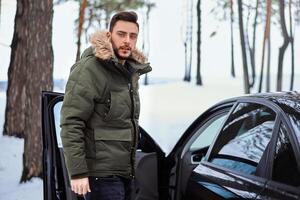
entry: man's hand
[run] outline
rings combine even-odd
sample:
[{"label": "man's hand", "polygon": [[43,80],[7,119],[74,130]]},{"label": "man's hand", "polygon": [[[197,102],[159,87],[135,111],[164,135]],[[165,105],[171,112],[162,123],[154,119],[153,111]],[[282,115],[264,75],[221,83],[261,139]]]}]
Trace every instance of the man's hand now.
[{"label": "man's hand", "polygon": [[71,179],[71,187],[72,191],[73,191],[77,194],[81,195],[85,195],[87,192],[91,192],[89,184],[89,181],[87,177],[85,178]]}]

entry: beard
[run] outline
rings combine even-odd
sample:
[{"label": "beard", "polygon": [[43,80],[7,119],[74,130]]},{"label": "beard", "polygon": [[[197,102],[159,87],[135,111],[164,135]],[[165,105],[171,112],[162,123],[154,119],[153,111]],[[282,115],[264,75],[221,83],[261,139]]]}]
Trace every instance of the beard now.
[{"label": "beard", "polygon": [[[131,48],[126,46],[122,46],[118,48],[113,42],[114,41],[111,41],[114,53],[116,57],[120,60],[124,60],[128,59],[131,55]],[[123,56],[119,54],[119,50],[126,49],[130,48],[128,49],[130,49],[130,54],[127,56]]]}]

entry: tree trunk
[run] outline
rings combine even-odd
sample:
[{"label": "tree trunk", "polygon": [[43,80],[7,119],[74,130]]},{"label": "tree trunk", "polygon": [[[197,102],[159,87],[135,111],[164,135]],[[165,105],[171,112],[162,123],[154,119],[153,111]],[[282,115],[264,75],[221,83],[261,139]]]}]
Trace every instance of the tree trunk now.
[{"label": "tree trunk", "polygon": [[189,59],[188,70],[188,74],[187,81],[190,82],[191,80],[191,73],[192,63],[193,47],[193,0],[191,1],[190,12],[190,20],[189,27],[190,25],[189,31],[189,35],[188,39],[189,37],[188,43],[189,41]]},{"label": "tree trunk", "polygon": [[[248,7],[247,10],[247,15],[246,19],[244,35],[245,39],[246,49],[246,54],[248,49],[249,53],[250,61],[250,66],[251,68],[249,70],[249,87],[252,88],[254,84],[255,80],[255,68],[252,67],[251,61],[251,57],[252,51],[249,38],[249,25],[251,10],[250,11],[250,6],[246,6]],[[248,65],[248,61],[247,59],[247,63]],[[251,80],[250,77],[250,75],[251,76]],[[250,74],[251,71],[251,75]]]},{"label": "tree trunk", "polygon": [[285,4],[284,0],[279,0],[280,19],[280,21],[282,32],[284,39],[283,45],[279,48],[278,65],[277,83],[277,87],[276,89],[277,91],[281,91],[282,89],[282,76],[283,66],[283,62],[285,51],[289,43],[290,39],[287,31],[285,19]]},{"label": "tree trunk", "polygon": [[[7,107],[6,106],[5,133],[20,133],[24,135],[25,140],[24,144],[23,165],[23,170],[21,182],[29,180],[33,177],[42,177],[42,154],[41,121],[41,90],[52,90],[53,80],[52,81],[53,63],[52,38],[52,27],[53,5],[52,0],[29,0],[25,2],[22,0],[17,0],[17,10],[15,18],[15,25],[10,64],[8,72]],[[11,130],[10,128],[16,125],[17,129]]]},{"label": "tree trunk", "polygon": [[291,76],[290,87],[290,91],[294,90],[293,89],[294,83],[294,72],[295,67],[294,60],[295,60],[294,55],[294,37],[292,21],[292,16],[291,7],[292,1],[290,0],[289,3],[289,15],[290,31],[290,35],[291,51]]},{"label": "tree trunk", "polygon": [[[149,29],[149,19],[150,15],[151,7],[150,5],[147,6],[146,15],[146,20],[143,20],[143,26],[144,28],[143,35],[144,33],[143,37],[143,51],[148,59],[150,52],[150,46]],[[148,76],[148,72],[146,75],[145,73],[144,85],[148,85],[149,83]],[[145,47],[145,42],[147,45],[147,50]],[[147,33],[146,35],[145,33],[146,31]]]},{"label": "tree trunk", "polygon": [[3,135],[15,136],[22,138],[24,137],[25,117],[25,112],[26,104],[25,106],[26,94],[26,77],[25,77],[27,66],[25,66],[27,57],[27,51],[24,49],[28,49],[28,42],[29,28],[27,24],[28,19],[27,19],[30,13],[28,6],[25,6],[23,1],[19,0],[17,3],[17,8],[15,17],[14,32],[11,47],[11,55],[10,62],[8,70],[8,84],[6,94],[7,99],[6,104],[5,115],[5,119],[3,131]]},{"label": "tree trunk", "polygon": [[270,24],[269,30],[268,45],[268,49],[267,64],[266,79],[266,92],[270,92],[270,74],[271,58],[271,32],[270,30],[271,26],[271,22]]},{"label": "tree trunk", "polygon": [[80,5],[79,14],[79,21],[78,25],[77,40],[77,47],[76,60],[77,62],[80,58],[81,52],[81,38],[83,27],[83,26],[85,19],[85,10],[87,6],[87,0],[83,0],[81,1],[83,2],[79,1]]},{"label": "tree trunk", "polygon": [[244,85],[244,89],[245,93],[250,93],[249,77],[248,72],[247,59],[245,43],[244,32],[243,19],[243,15],[242,0],[238,0],[238,5],[239,23],[240,37],[242,53],[243,67]]},{"label": "tree trunk", "polygon": [[258,12],[259,0],[257,0],[256,3],[255,14],[253,26],[252,45],[252,47],[251,48],[249,43],[250,62],[252,71],[252,84],[251,82],[250,87],[253,87],[255,83],[256,77],[256,65],[255,58],[256,38],[256,34],[257,22]]},{"label": "tree trunk", "polygon": [[262,85],[264,73],[264,64],[265,60],[264,58],[265,54],[265,50],[266,42],[270,43],[268,42],[270,41],[269,38],[270,26],[271,8],[271,0],[267,0],[266,11],[266,21],[264,34],[263,43],[262,57],[261,64],[261,68],[260,77],[258,93],[262,91]]},{"label": "tree trunk", "polygon": [[198,27],[197,36],[197,65],[196,80],[196,84],[198,85],[202,85],[201,70],[200,72],[201,66],[201,0],[198,0],[197,5],[197,29]]},{"label": "tree trunk", "polygon": [[188,62],[187,47],[187,42],[184,42],[185,56],[185,68],[184,81],[188,81]]},{"label": "tree trunk", "polygon": [[233,0],[230,0],[230,29],[231,33],[230,31],[231,37],[231,73],[232,77],[235,77],[235,70],[234,55],[234,46],[233,31],[234,16],[233,9]]},{"label": "tree trunk", "polygon": [[2,1],[0,0],[0,25],[1,23],[1,11],[2,5]]}]

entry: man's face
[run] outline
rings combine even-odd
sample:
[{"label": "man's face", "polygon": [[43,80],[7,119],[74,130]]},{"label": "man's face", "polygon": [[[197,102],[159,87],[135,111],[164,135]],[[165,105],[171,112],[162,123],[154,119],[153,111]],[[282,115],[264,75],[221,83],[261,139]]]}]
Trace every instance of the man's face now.
[{"label": "man's face", "polygon": [[111,38],[112,47],[113,47],[115,55],[121,60],[125,60],[130,56],[133,49],[135,48],[137,40],[138,34],[138,28],[136,24],[135,23],[119,20],[119,22],[118,20],[113,28],[112,32],[108,32],[108,36],[112,37]]}]

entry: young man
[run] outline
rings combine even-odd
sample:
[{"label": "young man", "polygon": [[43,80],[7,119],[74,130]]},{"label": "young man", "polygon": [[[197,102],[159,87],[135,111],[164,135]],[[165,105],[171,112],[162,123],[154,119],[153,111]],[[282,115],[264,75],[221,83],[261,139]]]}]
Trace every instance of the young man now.
[{"label": "young man", "polygon": [[134,176],[135,153],[137,145],[138,133],[138,122],[140,107],[138,88],[138,82],[139,76],[152,70],[146,59],[136,48],[136,44],[139,31],[139,26],[136,13],[132,12],[119,12],[113,16],[110,23],[109,32],[96,32],[91,38],[91,47],[85,50],[80,60],[73,65],[66,87],[65,95],[61,113],[61,135],[68,172],[70,176],[72,190],[79,195],[84,195],[87,200],[121,200],[130,198],[131,183]]}]

